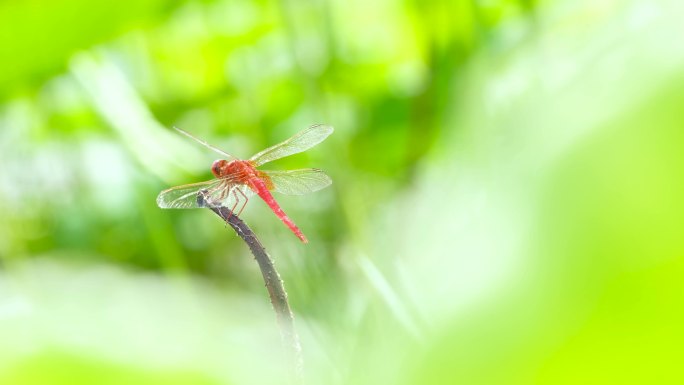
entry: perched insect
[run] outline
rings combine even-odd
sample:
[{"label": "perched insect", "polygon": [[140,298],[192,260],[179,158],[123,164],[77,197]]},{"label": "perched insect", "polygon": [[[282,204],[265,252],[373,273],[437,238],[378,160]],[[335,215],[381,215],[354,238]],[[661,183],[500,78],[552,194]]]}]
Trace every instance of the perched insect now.
[{"label": "perched insect", "polygon": [[[210,170],[216,178],[209,181],[178,186],[162,191],[157,198],[157,203],[160,208],[174,208],[178,209],[210,207],[227,207],[236,215],[240,215],[251,195],[256,194],[266,203],[280,220],[304,243],[308,242],[303,233],[284,212],[271,194],[271,190],[288,195],[301,195],[316,191],[329,186],[333,181],[321,170],[312,168],[284,171],[268,171],[256,169],[261,165],[290,155],[302,152],[320,143],[333,132],[333,127],[326,125],[314,125],[278,144],[261,151],[247,160],[240,160],[178,128],[173,127],[183,134],[227,158],[214,161]],[[237,213],[234,210],[242,203]]]}]

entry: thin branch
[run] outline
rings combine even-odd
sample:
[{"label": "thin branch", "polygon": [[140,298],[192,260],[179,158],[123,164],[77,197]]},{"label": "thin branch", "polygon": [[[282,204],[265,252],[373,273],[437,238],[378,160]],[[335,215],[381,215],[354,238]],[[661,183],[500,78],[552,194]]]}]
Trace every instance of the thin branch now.
[{"label": "thin branch", "polygon": [[[294,317],[289,305],[285,288],[272,260],[252,230],[236,215],[229,209],[225,207],[208,207],[234,229],[238,235],[247,244],[259,266],[277,319],[284,345],[290,351],[294,366],[296,382],[302,382],[303,370],[303,362],[300,341],[294,326]],[[200,192],[198,199],[204,199]]]}]

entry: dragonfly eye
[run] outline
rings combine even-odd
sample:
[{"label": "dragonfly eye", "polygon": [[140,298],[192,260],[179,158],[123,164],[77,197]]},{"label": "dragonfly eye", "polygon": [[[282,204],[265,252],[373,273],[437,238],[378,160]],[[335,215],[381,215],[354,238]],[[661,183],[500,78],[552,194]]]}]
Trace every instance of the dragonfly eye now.
[{"label": "dragonfly eye", "polygon": [[213,162],[211,170],[213,174],[217,177],[220,177],[222,173],[221,170],[223,167],[225,163],[225,160],[217,160]]}]

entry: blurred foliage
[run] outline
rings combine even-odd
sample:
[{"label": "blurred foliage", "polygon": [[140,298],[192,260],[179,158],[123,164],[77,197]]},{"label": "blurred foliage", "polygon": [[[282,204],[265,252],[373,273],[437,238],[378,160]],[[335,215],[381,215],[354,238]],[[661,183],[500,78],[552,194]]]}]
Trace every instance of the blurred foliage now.
[{"label": "blurred foliage", "polygon": [[276,2],[239,0],[106,2],[10,0],[0,6],[0,148],[0,384],[76,383],[179,384],[278,383],[286,376],[277,331],[258,269],[244,244],[217,218],[205,210],[158,210],[156,194],[168,186],[207,180],[213,155],[168,129],[176,124],[234,155],[244,158],[318,121],[336,127],[335,135],[314,149],[274,163],[274,168],[321,167],[334,179],[332,187],[306,197],[275,197],[312,242],[304,246],[255,198],[243,215],[272,254],[285,281],[303,340],[308,383],[553,384],[679,384],[684,378],[676,359],[680,355],[683,291],[684,139],[680,109],[684,98],[684,49],[676,43],[684,7],[674,0],[583,1],[354,1]]},{"label": "blurred foliage", "polygon": [[213,380],[205,378],[201,375],[197,375],[185,373],[180,373],[170,370],[153,373],[147,372],[143,369],[121,367],[106,361],[102,362],[86,357],[73,357],[68,354],[60,353],[52,353],[35,356],[7,372],[4,377],[0,377],[1,383],[12,384],[27,384],[31,383],[40,384],[66,385],[73,384],[75,376],[81,383],[105,384],[118,385],[116,384],[147,385],[161,384],[165,385],[184,384],[212,385],[220,383]]}]

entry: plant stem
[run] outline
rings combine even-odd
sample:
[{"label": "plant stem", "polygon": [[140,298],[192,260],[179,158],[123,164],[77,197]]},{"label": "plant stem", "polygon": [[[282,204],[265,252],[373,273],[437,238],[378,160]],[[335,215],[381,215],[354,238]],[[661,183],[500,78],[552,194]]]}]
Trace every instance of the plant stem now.
[{"label": "plant stem", "polygon": [[259,240],[251,229],[238,216],[234,214],[227,207],[208,207],[234,229],[238,235],[248,246],[255,258],[259,266],[273,307],[275,311],[283,342],[286,347],[290,352],[293,363],[296,382],[302,383],[303,369],[303,362],[300,341],[294,326],[294,318],[288,302],[287,295],[282,281],[276,269],[272,260]]}]

